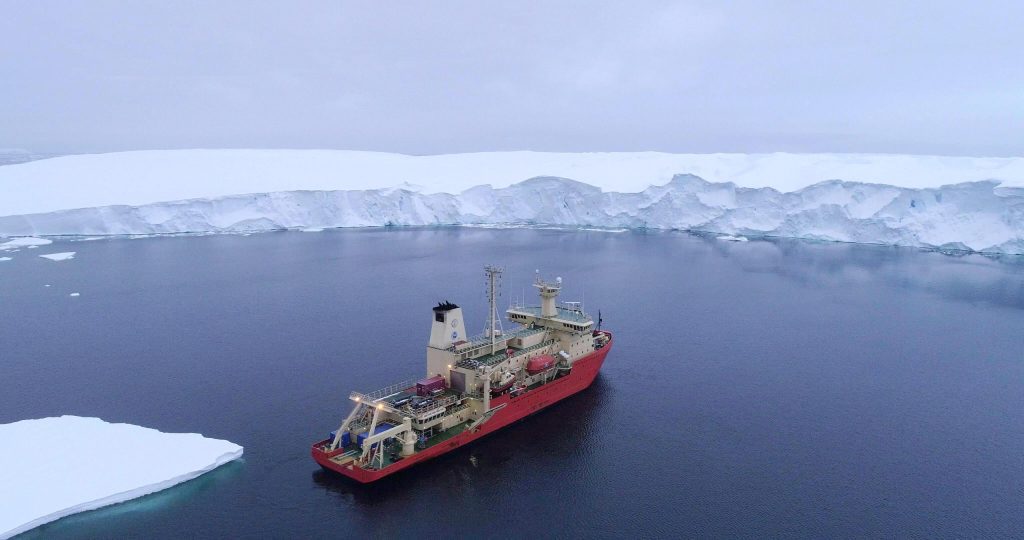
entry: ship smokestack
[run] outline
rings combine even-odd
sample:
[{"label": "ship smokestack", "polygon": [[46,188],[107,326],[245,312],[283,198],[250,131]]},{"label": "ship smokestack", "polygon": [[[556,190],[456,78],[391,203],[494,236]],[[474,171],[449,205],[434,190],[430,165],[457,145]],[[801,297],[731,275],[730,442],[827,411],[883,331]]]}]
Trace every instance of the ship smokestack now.
[{"label": "ship smokestack", "polygon": [[443,349],[449,348],[455,342],[466,339],[465,328],[461,308],[455,304],[448,301],[440,302],[432,309],[433,319],[428,347]]}]

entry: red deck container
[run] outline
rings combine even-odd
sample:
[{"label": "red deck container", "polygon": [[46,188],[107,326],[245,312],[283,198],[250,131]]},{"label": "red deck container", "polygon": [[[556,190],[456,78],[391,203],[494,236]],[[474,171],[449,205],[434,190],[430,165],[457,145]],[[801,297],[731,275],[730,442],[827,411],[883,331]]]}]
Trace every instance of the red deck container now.
[{"label": "red deck container", "polygon": [[443,376],[436,376],[421,380],[416,383],[416,390],[418,395],[423,396],[428,396],[435,390],[441,389],[442,391],[445,387],[445,380]]}]

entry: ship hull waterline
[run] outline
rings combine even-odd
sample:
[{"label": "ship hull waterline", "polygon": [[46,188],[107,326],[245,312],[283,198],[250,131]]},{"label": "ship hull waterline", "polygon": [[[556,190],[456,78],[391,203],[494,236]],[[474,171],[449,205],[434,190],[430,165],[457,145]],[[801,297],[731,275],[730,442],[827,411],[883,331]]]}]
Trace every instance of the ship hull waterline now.
[{"label": "ship hull waterline", "polygon": [[490,419],[473,430],[467,430],[447,440],[423,450],[381,469],[366,469],[350,463],[340,464],[331,459],[336,453],[325,452],[322,448],[331,441],[326,439],[313,444],[311,454],[315,461],[325,469],[342,475],[362,483],[370,483],[456,449],[504,427],[585,389],[592,384],[613,344],[610,332],[604,331],[610,338],[606,345],[574,363],[570,373],[540,387],[514,397],[507,393],[491,399],[491,409],[501,407]]}]

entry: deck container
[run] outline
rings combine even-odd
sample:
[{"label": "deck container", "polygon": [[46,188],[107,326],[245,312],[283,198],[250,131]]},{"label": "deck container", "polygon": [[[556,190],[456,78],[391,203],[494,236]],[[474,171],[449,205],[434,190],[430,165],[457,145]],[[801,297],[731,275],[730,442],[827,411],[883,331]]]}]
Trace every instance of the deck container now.
[{"label": "deck container", "polygon": [[445,387],[445,378],[439,375],[418,381],[416,385],[417,394],[421,396],[431,395],[434,390],[443,390]]},{"label": "deck container", "polygon": [[[377,434],[392,428],[396,426],[389,423],[381,423],[376,426],[373,434]],[[362,447],[364,442],[368,435],[368,432],[364,432],[359,434],[357,438],[357,442],[360,447]]]}]

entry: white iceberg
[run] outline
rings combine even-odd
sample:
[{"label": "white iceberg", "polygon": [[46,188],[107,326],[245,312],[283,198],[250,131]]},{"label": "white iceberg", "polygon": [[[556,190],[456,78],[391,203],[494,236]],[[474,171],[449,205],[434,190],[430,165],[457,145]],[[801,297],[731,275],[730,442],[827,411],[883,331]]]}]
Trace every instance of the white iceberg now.
[{"label": "white iceberg", "polygon": [[717,239],[726,241],[737,242],[747,242],[749,239],[743,236],[727,235],[721,235],[717,237]]},{"label": "white iceberg", "polygon": [[13,259],[11,257],[3,256],[5,257],[0,257],[0,261],[9,261]]},{"label": "white iceberg", "polygon": [[79,297],[80,295],[81,294],[77,292],[73,292],[68,295],[71,297]]},{"label": "white iceberg", "polygon": [[242,456],[243,448],[228,441],[208,438],[192,433],[166,433],[134,425],[109,423],[97,418],[63,416],[22,421],[0,425],[0,492],[4,494],[4,502],[0,507],[0,539],[5,539],[68,515],[122,502],[156,492],[197,477]]},{"label": "white iceberg", "polygon": [[60,253],[43,254],[38,257],[44,258],[55,261],[61,261],[73,259],[76,253],[77,252],[58,252]]},{"label": "white iceberg", "polygon": [[958,249],[1002,253],[1024,253],[1024,158],[985,158],[864,154],[715,154],[498,152],[433,156],[413,156],[368,152],[280,150],[173,150],[66,156],[0,168],[0,235],[140,235],[215,232],[240,233],[284,229],[311,230],[344,227],[431,225],[554,226],[572,228],[691,230],[737,236],[778,237]]},{"label": "white iceberg", "polygon": [[15,238],[3,243],[0,243],[0,250],[16,250],[21,247],[28,247],[30,248],[42,245],[48,245],[52,243],[52,240],[42,238],[28,237],[22,237],[20,238]]}]

